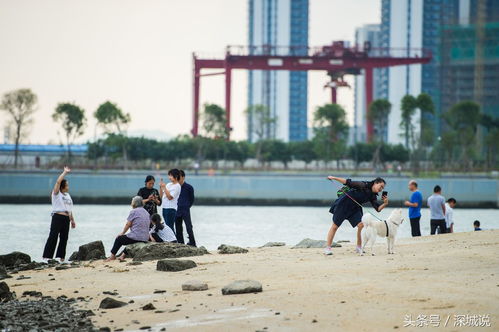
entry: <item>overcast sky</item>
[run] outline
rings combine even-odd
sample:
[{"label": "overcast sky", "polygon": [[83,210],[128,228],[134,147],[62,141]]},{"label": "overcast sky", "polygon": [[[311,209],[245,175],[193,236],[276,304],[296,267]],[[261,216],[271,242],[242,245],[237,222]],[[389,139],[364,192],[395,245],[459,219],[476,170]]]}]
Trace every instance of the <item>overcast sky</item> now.
[{"label": "overcast sky", "polygon": [[[117,103],[124,111],[131,113],[132,121],[129,131],[132,135],[149,132],[153,135],[173,136],[189,133],[192,126],[192,52],[208,55],[222,55],[226,45],[246,45],[248,30],[248,0],[240,0],[0,0],[0,94],[19,88],[30,88],[38,95],[39,103],[34,123],[24,143],[60,143],[59,126],[52,122],[51,115],[59,102],[73,102],[85,109],[88,119],[88,127],[80,142],[93,138],[96,133],[93,113],[99,104],[107,100]],[[368,23],[380,23],[380,0],[310,0],[309,33],[309,46],[325,45],[334,40],[354,40],[355,28]],[[243,111],[246,107],[247,72],[241,70],[233,73],[233,90],[232,99],[234,139],[246,139],[246,123]],[[330,101],[330,93],[322,88],[328,77],[324,72],[309,72],[309,115],[319,105]],[[223,75],[202,78],[201,103],[210,102],[224,105],[224,90]],[[339,94],[339,102],[348,110],[350,119],[353,111],[353,90],[343,89]],[[1,143],[7,120],[7,113],[0,113]]]}]

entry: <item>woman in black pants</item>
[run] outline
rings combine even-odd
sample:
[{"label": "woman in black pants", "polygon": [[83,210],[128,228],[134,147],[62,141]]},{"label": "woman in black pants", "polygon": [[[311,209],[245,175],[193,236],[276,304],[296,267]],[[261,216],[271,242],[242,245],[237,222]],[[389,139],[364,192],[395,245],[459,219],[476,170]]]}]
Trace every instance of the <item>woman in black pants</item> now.
[{"label": "woman in black pants", "polygon": [[[139,242],[147,242],[149,239],[149,226],[151,222],[149,213],[143,208],[143,200],[141,196],[134,196],[131,203],[132,208],[127,219],[127,221],[123,230],[116,238],[112,249],[111,250],[111,256],[105,261],[108,261],[116,259],[116,255],[121,246],[122,246]],[[119,260],[124,259],[125,255],[124,251]]]},{"label": "woman in black pants", "polygon": [[[49,236],[46,242],[43,254],[43,259],[52,259],[56,248],[57,247],[56,257],[59,258],[61,263],[64,262],[69,231],[69,227],[75,228],[76,226],[72,212],[73,203],[69,191],[69,182],[63,177],[71,171],[68,167],[64,167],[64,171],[59,176],[54,186],[51,197],[52,207],[52,218]],[[57,246],[57,241],[59,237],[59,245]]]}]

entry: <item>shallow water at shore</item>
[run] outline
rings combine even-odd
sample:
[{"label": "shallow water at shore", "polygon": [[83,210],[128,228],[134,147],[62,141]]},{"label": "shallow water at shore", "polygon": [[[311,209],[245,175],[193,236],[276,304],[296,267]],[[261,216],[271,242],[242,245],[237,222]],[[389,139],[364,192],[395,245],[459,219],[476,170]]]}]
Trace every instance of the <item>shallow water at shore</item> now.
[{"label": "shallow water at shore", "polygon": [[[328,212],[328,207],[266,207],[244,206],[196,206],[192,211],[193,225],[197,243],[213,250],[223,243],[247,247],[258,247],[270,241],[281,241],[293,246],[304,238],[324,239],[331,224],[331,216]],[[50,214],[51,206],[47,205],[0,205],[0,255],[13,251],[21,251],[31,255],[33,260],[40,260],[43,249],[50,227]],[[74,213],[78,228],[70,230],[67,252],[67,257],[81,245],[96,240],[102,240],[108,253],[117,234],[122,230],[130,208],[126,205],[76,205]],[[480,220],[483,229],[499,229],[499,209],[454,209],[455,232],[473,231],[472,222],[476,219]],[[338,231],[335,240],[355,240],[356,232],[346,221]],[[423,209],[421,224],[422,235],[429,235],[429,209]],[[410,224],[406,218],[399,231],[399,238],[411,237]],[[385,219],[393,209],[387,208],[378,215]],[[364,209],[365,213],[373,209]]]}]

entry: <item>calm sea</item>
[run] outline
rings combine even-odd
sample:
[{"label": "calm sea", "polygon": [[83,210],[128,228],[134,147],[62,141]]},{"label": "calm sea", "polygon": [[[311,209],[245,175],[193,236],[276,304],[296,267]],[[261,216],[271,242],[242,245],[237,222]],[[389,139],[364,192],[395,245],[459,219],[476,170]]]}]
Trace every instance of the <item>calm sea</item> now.
[{"label": "calm sea", "polygon": [[[305,238],[324,239],[331,224],[331,216],[328,212],[329,207],[265,207],[243,206],[195,206],[192,210],[193,225],[197,243],[206,247],[210,250],[216,249],[222,243],[248,247],[258,247],[270,241],[281,241],[291,246]],[[0,255],[13,251],[21,251],[27,253],[35,260],[41,260],[42,251],[50,229],[50,204],[42,205],[5,205],[0,205]],[[74,211],[77,227],[70,230],[67,253],[67,257],[81,245],[96,240],[102,240],[108,253],[115,237],[122,230],[130,209],[128,205],[76,205]],[[455,208],[455,232],[465,232],[473,230],[472,224],[474,220],[479,219],[483,229],[499,229],[499,209],[461,209]],[[352,229],[347,221],[338,230],[335,240],[355,240],[356,230]],[[423,208],[421,225],[423,235],[429,235],[429,211]],[[406,218],[399,231],[399,238],[410,237],[410,225]],[[388,208],[380,213],[380,217],[386,218],[392,210]]]}]

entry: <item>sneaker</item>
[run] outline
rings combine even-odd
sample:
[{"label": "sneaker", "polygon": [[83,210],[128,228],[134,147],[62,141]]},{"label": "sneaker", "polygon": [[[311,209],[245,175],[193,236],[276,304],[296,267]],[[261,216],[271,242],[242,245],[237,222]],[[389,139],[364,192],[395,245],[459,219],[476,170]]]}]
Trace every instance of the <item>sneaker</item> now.
[{"label": "sneaker", "polygon": [[333,255],[331,248],[332,247],[326,247],[324,250],[324,254],[327,255]]},{"label": "sneaker", "polygon": [[358,254],[362,254],[363,252],[362,248],[358,246],[356,247],[356,251]]}]

